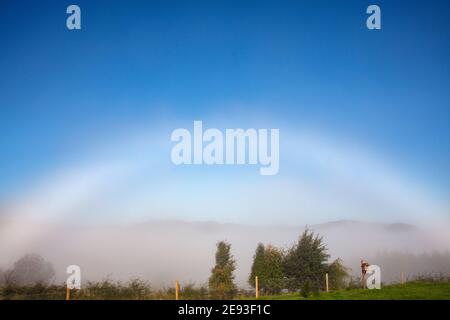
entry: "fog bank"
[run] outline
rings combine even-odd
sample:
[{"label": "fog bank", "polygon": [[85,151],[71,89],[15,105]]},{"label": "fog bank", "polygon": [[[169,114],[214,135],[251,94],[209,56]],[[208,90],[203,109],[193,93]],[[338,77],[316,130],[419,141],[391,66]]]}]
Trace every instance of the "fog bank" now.
[{"label": "fog bank", "polygon": [[[0,267],[4,269],[10,268],[16,260],[26,253],[38,253],[54,265],[56,272],[55,282],[65,281],[65,270],[68,265],[75,264],[81,267],[83,280],[100,280],[108,277],[113,280],[127,281],[131,278],[139,278],[150,281],[153,286],[172,286],[176,278],[183,283],[194,282],[199,285],[206,284],[214,263],[215,244],[220,240],[226,240],[232,244],[232,251],[237,261],[236,280],[240,286],[246,286],[254,252],[258,242],[285,248],[294,243],[306,226],[257,226],[230,224],[222,224],[214,222],[191,222],[175,220],[153,220],[143,223],[125,226],[106,227],[54,225],[36,224],[31,227],[46,231],[43,235],[26,244],[20,241],[23,235],[18,231],[5,242],[0,243]],[[448,259],[443,258],[436,264],[423,264],[430,259],[416,260],[416,267],[411,266],[405,256],[400,260],[398,254],[390,255],[386,253],[399,252],[410,255],[436,251],[448,252],[450,244],[446,236],[405,224],[380,224],[349,221],[338,221],[307,227],[322,235],[331,255],[331,259],[342,258],[346,266],[350,267],[356,276],[359,271],[359,260],[363,258],[374,264],[380,264],[383,274],[383,282],[397,281],[397,275],[402,271],[408,272],[408,276],[414,273],[450,272]]]}]

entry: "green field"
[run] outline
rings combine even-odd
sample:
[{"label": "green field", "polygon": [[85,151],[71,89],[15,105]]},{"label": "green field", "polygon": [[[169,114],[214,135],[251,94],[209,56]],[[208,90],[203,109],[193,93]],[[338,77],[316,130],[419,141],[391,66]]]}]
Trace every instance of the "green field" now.
[{"label": "green field", "polygon": [[303,298],[299,293],[293,294],[285,294],[273,296],[266,296],[260,297],[260,299],[275,300],[299,300],[304,299],[327,300],[450,300],[450,282],[424,281],[418,281],[414,282],[409,282],[403,285],[399,284],[384,286],[379,290],[357,289],[350,289],[331,292],[327,293],[323,292],[312,294],[307,298]]},{"label": "green field", "polygon": [[[403,285],[398,284],[382,286],[381,290],[355,289],[345,289],[337,291],[312,293],[306,298],[302,297],[300,293],[289,293],[276,295],[260,296],[259,300],[432,300],[450,300],[450,280],[421,280],[409,282]],[[71,299],[80,300],[174,300],[176,291],[172,288],[155,290],[137,281],[132,282],[127,285],[116,283],[107,282],[93,283],[80,291],[76,291],[71,294]],[[31,287],[22,287],[0,288],[0,300],[8,299],[17,300],[64,300],[66,296],[66,290],[64,286],[48,286],[36,285]],[[210,299],[206,288],[195,288],[191,286],[183,286],[180,295],[181,300],[206,300]],[[234,299],[254,299],[254,293],[247,291],[241,291]]]}]

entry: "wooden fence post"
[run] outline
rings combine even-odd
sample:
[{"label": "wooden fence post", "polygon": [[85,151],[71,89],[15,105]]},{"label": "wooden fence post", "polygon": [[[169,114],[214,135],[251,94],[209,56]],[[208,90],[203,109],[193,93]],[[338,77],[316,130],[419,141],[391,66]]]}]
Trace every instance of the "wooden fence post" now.
[{"label": "wooden fence post", "polygon": [[328,294],[329,290],[329,275],[327,272],[325,276],[326,287],[326,291]]},{"label": "wooden fence post", "polygon": [[179,300],[179,295],[180,287],[179,282],[180,281],[176,280],[175,293],[175,299],[178,300]]},{"label": "wooden fence post", "polygon": [[404,272],[401,272],[401,284],[403,285],[405,282]]},{"label": "wooden fence post", "polygon": [[68,286],[66,289],[66,300],[70,300],[70,289]]},{"label": "wooden fence post", "polygon": [[257,300],[259,297],[259,283],[258,276],[255,276],[255,296]]}]

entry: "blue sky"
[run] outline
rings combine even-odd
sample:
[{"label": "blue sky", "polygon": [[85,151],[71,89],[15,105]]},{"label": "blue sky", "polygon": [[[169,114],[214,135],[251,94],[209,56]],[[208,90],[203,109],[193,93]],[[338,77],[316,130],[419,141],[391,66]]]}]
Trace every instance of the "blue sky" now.
[{"label": "blue sky", "polygon": [[[226,210],[209,213],[222,200],[226,204],[240,188],[261,188],[259,195],[274,189],[282,190],[283,196],[265,199],[270,208],[286,212],[285,221],[296,221],[296,196],[311,193],[311,185],[297,187],[297,181],[310,181],[320,196],[335,195],[336,188],[342,191],[343,179],[327,172],[336,164],[323,162],[320,170],[316,157],[305,165],[302,160],[318,151],[336,149],[334,155],[346,155],[345,169],[359,163],[368,181],[350,181],[346,198],[360,199],[358,184],[381,182],[393,172],[397,183],[417,186],[410,195],[426,190],[427,203],[437,204],[448,215],[450,149],[449,144],[450,30],[448,1],[376,1],[382,11],[382,31],[370,31],[365,27],[367,1],[78,1],[82,14],[82,31],[70,31],[65,28],[66,8],[71,3],[62,1],[2,1],[0,8],[0,149],[0,200],[22,199],[27,192],[68,168],[95,167],[98,162],[122,160],[128,153],[133,160],[155,162],[121,184],[121,190],[104,192],[78,207],[87,212],[111,210],[103,205],[120,194],[124,196],[123,210],[137,211],[136,218],[146,218],[144,212],[157,212],[175,217],[247,222],[262,210],[241,198],[227,209],[240,211],[228,217]],[[172,168],[169,161],[171,129],[192,126],[193,120],[202,120],[210,127],[257,127],[280,128],[282,150],[279,176],[264,181],[252,171],[240,168]],[[325,207],[310,215],[324,200],[311,203],[300,217],[314,221],[355,217],[358,206],[338,202],[344,197],[338,197],[332,209]],[[368,211],[384,212],[381,217],[387,220],[395,206],[384,205],[376,192],[366,191]],[[158,194],[159,204],[144,203],[150,194]],[[128,208],[129,202],[142,204],[139,211]],[[219,178],[229,189],[214,189]],[[174,196],[180,199],[181,207],[169,205]],[[208,206],[198,198],[199,193],[210,200]],[[143,179],[158,170],[158,178]],[[295,144],[299,137],[305,138],[306,144]],[[381,166],[380,174],[368,171]],[[301,152],[300,161],[292,155]],[[408,198],[409,189],[400,195]],[[348,157],[355,149],[358,156]],[[160,182],[168,188],[158,188]]]}]

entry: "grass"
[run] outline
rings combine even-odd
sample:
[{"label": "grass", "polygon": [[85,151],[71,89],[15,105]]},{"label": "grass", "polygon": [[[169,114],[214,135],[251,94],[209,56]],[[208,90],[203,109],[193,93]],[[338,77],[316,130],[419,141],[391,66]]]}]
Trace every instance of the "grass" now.
[{"label": "grass", "polygon": [[[328,293],[322,292],[311,294],[306,298],[302,297],[299,293],[290,293],[260,297],[260,300],[450,300],[450,280],[421,280],[409,282],[403,285],[398,284],[383,286],[381,290],[356,289],[345,289]],[[83,300],[172,300],[176,296],[173,288],[160,289],[154,290],[147,283],[137,280],[133,280],[126,284],[116,283],[107,280],[102,282],[90,283],[82,290],[74,292],[70,299]],[[50,286],[36,285],[29,287],[20,287],[0,288],[0,300],[6,299],[19,300],[64,300],[66,291],[64,286]],[[206,287],[197,288],[192,285],[184,285],[181,291],[181,300],[197,300],[210,299]],[[235,299],[254,299],[253,293],[249,291],[240,291]]]},{"label": "grass", "polygon": [[303,298],[299,293],[293,293],[260,297],[260,299],[269,300],[303,300],[307,299],[311,300],[450,300],[450,282],[426,281],[415,281],[413,282],[409,282],[403,285],[399,284],[384,286],[379,290],[357,289],[347,289],[329,292],[330,293],[323,292],[312,294],[307,298]]}]

